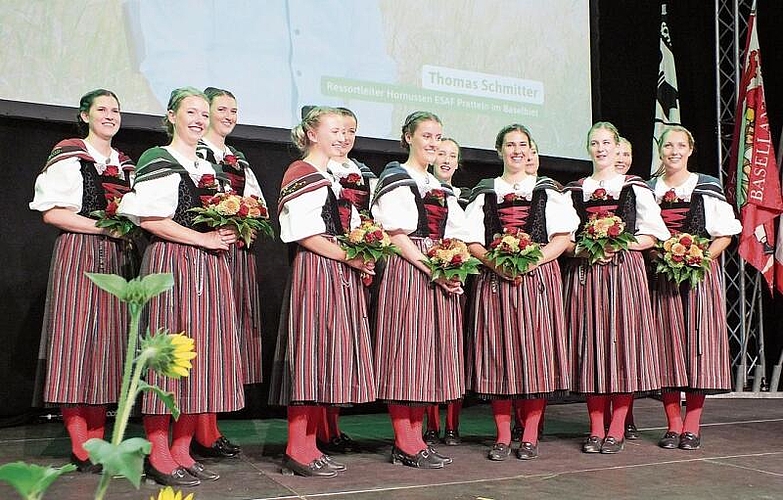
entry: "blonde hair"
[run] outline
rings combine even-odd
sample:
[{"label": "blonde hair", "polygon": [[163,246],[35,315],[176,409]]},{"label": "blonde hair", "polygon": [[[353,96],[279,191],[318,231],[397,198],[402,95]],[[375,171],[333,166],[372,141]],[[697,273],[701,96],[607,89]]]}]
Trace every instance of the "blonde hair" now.
[{"label": "blonde hair", "polygon": [[337,108],[322,106],[315,106],[308,110],[301,122],[291,130],[291,139],[293,144],[300,152],[302,157],[306,156],[312,143],[307,135],[308,131],[316,130],[319,125],[323,116],[328,115],[336,115],[341,116],[341,112]]},{"label": "blonde hair", "polygon": [[590,139],[593,132],[597,130],[601,129],[609,131],[612,135],[616,144],[620,144],[620,135],[618,129],[612,123],[604,121],[599,121],[594,124],[590,129],[587,134],[586,147],[589,152],[590,145]]},{"label": "blonde hair", "polygon": [[631,143],[628,139],[624,137],[620,137],[619,140],[619,144],[627,145],[631,153],[633,152],[633,148]]},{"label": "blonde hair", "polygon": [[[209,105],[210,101],[208,97],[201,91],[193,87],[189,86],[175,89],[171,92],[169,101],[167,105],[167,110],[176,113],[184,99],[193,96],[201,97]],[[163,119],[163,125],[169,137],[173,137],[174,133],[174,125],[169,119],[167,114]]]},{"label": "blonde hair", "polygon": [[[695,140],[691,132],[681,125],[674,125],[672,126],[667,126],[663,131],[658,141],[657,140],[659,159],[660,159],[662,147],[668,135],[673,132],[683,132],[686,136],[691,150],[695,149]],[[665,173],[665,168],[662,161],[661,161],[658,168],[653,175],[654,178],[662,175]]]}]

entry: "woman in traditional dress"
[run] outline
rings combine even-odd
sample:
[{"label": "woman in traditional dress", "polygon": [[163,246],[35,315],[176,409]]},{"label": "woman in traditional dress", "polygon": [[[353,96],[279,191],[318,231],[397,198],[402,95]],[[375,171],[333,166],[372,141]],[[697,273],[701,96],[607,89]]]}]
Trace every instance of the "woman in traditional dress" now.
[{"label": "woman in traditional dress", "polygon": [[[642,251],[669,237],[669,232],[660,216],[660,210],[649,187],[638,177],[619,174],[615,167],[619,137],[617,129],[609,122],[597,122],[588,132],[587,146],[593,165],[593,175],[571,183],[567,187],[582,224],[577,233],[578,238],[591,215],[612,212],[623,220],[626,232],[631,233],[637,240],[629,244],[627,251],[617,251],[607,248],[605,258],[590,266],[584,253],[574,255],[575,245],[571,245],[569,253],[574,256],[564,266],[564,292],[567,324],[570,328],[570,347],[572,351],[573,391],[586,395],[590,424],[590,433],[582,448],[585,453],[617,453],[623,449],[625,417],[633,396],[660,390],[660,378],[657,335],[654,328]],[[607,402],[611,399],[612,415],[608,431],[603,426]]]},{"label": "woman in traditional dress", "polygon": [[[283,474],[330,477],[346,468],[321,451],[316,445],[316,430],[322,415],[321,405],[346,405],[369,402],[375,400],[375,386],[365,292],[361,279],[362,273],[372,275],[375,263],[363,261],[360,257],[348,259],[335,237],[344,233],[338,207],[341,184],[327,169],[330,157],[339,157],[345,140],[344,123],[339,111],[333,108],[314,107],[291,132],[292,141],[304,156],[290,165],[283,177],[278,208],[282,240],[290,245],[293,256],[291,274],[281,316],[270,399],[272,403],[286,405],[288,414],[288,441],[283,462]],[[352,209],[349,230],[359,223],[358,213]]]},{"label": "woman in traditional dress", "polygon": [[126,305],[91,282],[85,272],[115,274],[131,279],[138,273],[139,256],[132,243],[104,228],[96,227],[96,218],[91,212],[114,206],[129,189],[134,167],[129,158],[112,147],[112,140],[121,125],[120,104],[114,92],[98,88],[81,97],[77,118],[80,130],[88,133],[84,139],[67,139],[56,145],[35,184],[35,194],[29,208],[42,212],[44,222],[59,229],[51,262],[41,342],[41,357],[45,362],[45,383],[42,397],[46,404],[59,406],[71,441],[71,460],[82,472],[100,472],[100,466],[91,464],[83,445],[89,438],[104,438],[106,406],[118,401],[128,334],[128,311]]},{"label": "woman in traditional dress", "polygon": [[[512,399],[518,399],[524,430],[516,456],[521,460],[537,459],[539,423],[548,399],[561,395],[570,388],[567,334],[564,317],[561,274],[557,259],[570,244],[570,234],[576,230],[580,222],[569,196],[561,193],[561,186],[551,179],[529,172],[530,133],[522,124],[511,124],[498,132],[495,147],[504,164],[501,177],[482,180],[474,190],[466,215],[471,253],[486,265],[475,283],[468,348],[473,361],[469,365],[469,387],[481,397],[491,400],[498,438],[488,455],[489,460],[503,461],[511,454]],[[515,277],[494,265],[485,255],[494,238],[505,230],[523,230],[540,247],[543,257],[522,275]]]},{"label": "woman in traditional dress", "polygon": [[[236,127],[238,111],[236,99],[230,91],[209,87],[204,92],[210,102],[209,127],[197,147],[197,157],[216,165],[216,171],[221,171],[229,181],[231,190],[241,196],[254,197],[266,204],[258,181],[243,153],[226,144],[226,139]],[[260,294],[258,286],[256,257],[254,251],[245,246],[231,245],[228,254],[234,293],[244,385],[262,383],[262,339]],[[206,413],[199,416],[195,437],[190,445],[195,454],[206,457],[233,457],[240,453],[240,447],[227,439],[219,429],[215,413]]]},{"label": "woman in traditional dress", "polygon": [[402,145],[408,152],[408,159],[402,164],[395,162],[388,164],[380,177],[371,206],[373,217],[388,230],[394,244],[400,248],[402,255],[389,257],[379,290],[377,318],[375,356],[379,400],[387,401],[395,436],[391,462],[418,468],[441,468],[452,460],[439,454],[425,443],[422,436],[423,419],[426,406],[459,400],[464,394],[464,371],[462,345],[462,317],[459,298],[463,291],[460,282],[438,278],[433,284],[429,268],[422,262],[433,241],[442,238],[461,237],[464,214],[450,186],[441,183],[426,169],[435,161],[442,132],[441,120],[432,113],[420,111],[408,115],[402,128]]},{"label": "woman in traditional dress", "polygon": [[151,333],[163,328],[171,332],[183,332],[195,341],[196,357],[188,377],[171,379],[150,371],[147,377],[148,382],[172,393],[181,413],[173,426],[169,443],[170,411],[155,393],[146,392],[142,406],[144,428],[152,449],[146,467],[147,476],[162,484],[185,486],[199,484],[200,480],[216,480],[219,476],[191,458],[190,447],[199,418],[215,418],[203,415],[240,410],[244,406],[243,377],[233,287],[229,285],[233,278],[228,261],[229,249],[238,240],[235,231],[225,228],[211,229],[205,225],[193,223],[196,214],[188,210],[202,206],[202,197],[210,197],[227,188],[227,182],[219,176],[212,163],[198,158],[196,148],[209,124],[209,103],[204,93],[189,86],[172,91],[164,124],[172,142],[168,146],[149,149],[141,157],[132,192],[123,198],[120,213],[137,219],[142,227],[154,236],[143,257],[142,274],[171,273],[174,279],[174,288],[150,300],[148,324]]},{"label": "woman in traditional dress", "polygon": [[[685,127],[675,126],[664,130],[659,143],[659,153],[662,164],[659,176],[654,177],[650,182],[662,211],[663,218],[672,234],[684,233],[709,239],[709,269],[702,280],[693,288],[687,282],[678,286],[659,274],[652,279],[652,297],[657,329],[661,336],[662,399],[668,422],[668,430],[658,443],[662,448],[692,450],[699,448],[701,443],[700,422],[706,394],[728,392],[731,388],[730,359],[720,256],[730,243],[732,235],[740,233],[742,228],[731,207],[726,201],[719,180],[711,176],[689,172],[688,161],[694,149],[694,138]],[[680,393],[685,391],[686,409],[684,421],[681,415]]]}]

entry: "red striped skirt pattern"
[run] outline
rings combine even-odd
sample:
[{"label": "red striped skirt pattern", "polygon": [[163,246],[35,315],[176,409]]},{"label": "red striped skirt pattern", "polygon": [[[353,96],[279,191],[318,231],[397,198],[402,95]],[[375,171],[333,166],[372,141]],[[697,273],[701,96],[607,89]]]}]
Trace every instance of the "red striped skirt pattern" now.
[{"label": "red striped skirt pattern", "polygon": [[573,388],[575,392],[593,394],[626,393],[648,393],[660,389],[659,346],[654,331],[654,322],[643,259],[640,252],[625,251],[617,254],[609,264],[589,266],[581,259],[569,259],[564,268],[564,298],[572,358]]},{"label": "red striped skirt pattern", "polygon": [[287,288],[281,315],[269,401],[274,404],[321,404],[344,405],[374,401],[376,394],[365,292],[359,272],[341,262],[324,257],[299,247],[292,264],[291,278]]},{"label": "red striped skirt pattern", "polygon": [[[462,342],[462,315],[459,296],[447,294],[442,288],[431,283],[427,275],[399,256],[390,256],[379,287],[376,326],[375,364],[378,381],[378,398],[387,401],[406,403],[434,403],[455,400],[462,397],[465,389],[464,364]],[[415,245],[426,254],[427,239],[411,238]]]},{"label": "red striped skirt pattern", "polygon": [[257,278],[257,271],[256,256],[252,251],[238,248],[236,245],[232,245],[228,253],[230,271],[233,279],[237,313],[240,350],[245,384],[255,384],[263,382],[262,367],[262,339],[260,306],[260,296]]},{"label": "red striped skirt pattern", "polygon": [[134,276],[139,264],[134,251],[128,249],[126,242],[102,236],[63,232],[56,240],[50,268],[41,342],[41,357],[45,356],[46,370],[43,401],[54,404],[81,404],[96,405],[117,402],[127,345],[129,319],[127,307],[112,295],[101,290],[85,276],[85,272],[116,274],[128,279]]},{"label": "red striped skirt pattern", "polygon": [[[229,412],[241,409],[244,405],[243,377],[232,280],[226,253],[214,253],[193,246],[158,240],[148,246],[142,264],[142,275],[157,273],[173,273],[175,287],[151,300],[148,305],[148,322],[151,333],[162,327],[173,333],[183,332],[195,341],[196,358],[192,360],[193,367],[188,376],[177,380],[162,376],[150,370],[147,377],[148,382],[174,394],[175,400],[183,413]],[[146,391],[141,412],[148,414],[162,414],[169,413],[162,402],[154,393]]]},{"label": "red striped skirt pattern", "polygon": [[667,301],[663,307],[664,311],[662,318],[668,323],[661,325],[672,330],[684,330],[683,336],[665,339],[671,344],[680,343],[670,348],[671,352],[680,356],[684,369],[684,375],[680,384],[675,386],[687,391],[711,394],[731,391],[730,351],[726,321],[726,311],[721,268],[719,262],[713,261],[703,280],[693,289],[687,286],[680,287],[681,301],[678,308],[672,307],[673,301]]},{"label": "red striped skirt pattern", "polygon": [[561,272],[557,261],[551,261],[524,275],[521,283],[516,285],[499,277],[493,272],[485,269],[475,282],[471,330],[468,336],[470,354],[465,355],[474,361],[467,368],[470,388],[479,395],[488,398],[503,397],[540,398],[561,395],[570,389],[570,369],[562,294]]},{"label": "red striped skirt pattern", "polygon": [[688,386],[688,378],[685,360],[687,347],[683,308],[683,300],[679,286],[659,274],[651,277],[651,303],[655,319],[656,331],[659,338],[659,354],[662,388],[671,389],[680,389]]}]

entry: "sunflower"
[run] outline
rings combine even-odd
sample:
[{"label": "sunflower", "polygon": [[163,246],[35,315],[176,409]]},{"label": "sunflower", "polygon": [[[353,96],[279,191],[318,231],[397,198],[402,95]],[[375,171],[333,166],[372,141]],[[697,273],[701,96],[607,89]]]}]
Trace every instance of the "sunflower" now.
[{"label": "sunflower", "polygon": [[150,500],[193,500],[194,495],[195,494],[191,493],[184,497],[181,491],[179,490],[175,492],[171,486],[167,486],[167,487],[159,491],[157,498],[154,497],[150,497]]},{"label": "sunflower", "polygon": [[194,349],[194,340],[184,335],[184,333],[174,334],[165,333],[165,331],[160,331],[154,335],[147,335],[142,341],[142,352],[148,355],[147,363],[150,368],[165,376],[176,379],[187,376],[192,365],[190,361],[197,355]]}]

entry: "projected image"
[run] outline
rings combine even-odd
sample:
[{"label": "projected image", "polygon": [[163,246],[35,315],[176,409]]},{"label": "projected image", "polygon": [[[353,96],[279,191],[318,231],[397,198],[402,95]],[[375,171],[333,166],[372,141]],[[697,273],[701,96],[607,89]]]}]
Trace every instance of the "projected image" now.
[{"label": "projected image", "polygon": [[[420,108],[438,113],[444,121],[444,132],[470,147],[491,149],[497,129],[513,121],[529,125],[540,145],[553,156],[585,158],[582,133],[591,124],[589,2],[582,0],[318,0],[126,0],[79,2],[52,0],[45,8],[33,2],[2,8],[3,19],[18,20],[31,33],[39,33],[32,52],[21,35],[16,44],[0,47],[5,62],[17,49],[36,56],[24,72],[0,80],[0,98],[69,106],[87,87],[111,87],[121,98],[124,110],[159,115],[163,113],[171,89],[186,85],[230,88],[241,103],[240,123],[288,129],[298,122],[301,106],[311,104],[346,106],[358,113],[362,135],[396,140],[405,115]],[[30,76],[30,69],[49,80],[31,87],[20,81]]]}]

